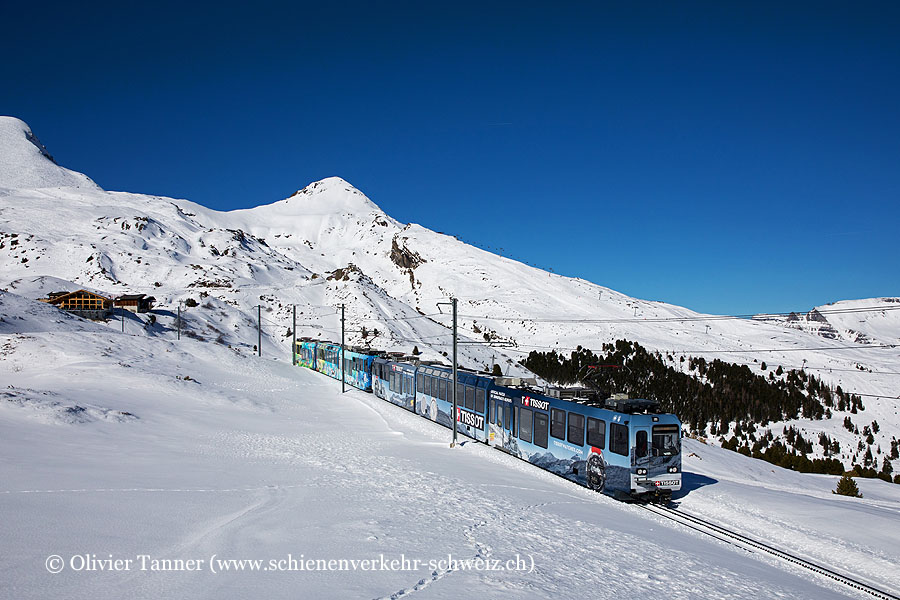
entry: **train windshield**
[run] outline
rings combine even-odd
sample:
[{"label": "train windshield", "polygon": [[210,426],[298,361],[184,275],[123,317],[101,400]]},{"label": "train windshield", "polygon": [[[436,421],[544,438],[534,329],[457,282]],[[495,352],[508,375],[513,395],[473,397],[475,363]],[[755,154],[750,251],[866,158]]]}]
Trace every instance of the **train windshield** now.
[{"label": "train windshield", "polygon": [[653,427],[652,444],[653,456],[673,456],[680,453],[680,433],[678,425],[660,425]]}]

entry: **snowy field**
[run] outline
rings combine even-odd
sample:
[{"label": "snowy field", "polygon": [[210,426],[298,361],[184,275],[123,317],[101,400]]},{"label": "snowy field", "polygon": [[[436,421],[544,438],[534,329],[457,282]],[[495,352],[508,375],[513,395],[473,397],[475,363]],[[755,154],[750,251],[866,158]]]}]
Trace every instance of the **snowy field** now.
[{"label": "snowy field", "polygon": [[[411,595],[416,598],[837,598],[854,592],[772,559],[743,551],[580,487],[474,442],[450,450],[449,431],[355,389],[341,395],[340,383],[281,360],[263,359],[215,344],[133,336],[64,316],[47,326],[47,307],[0,292],[0,572],[0,598],[398,598]],[[864,500],[832,496],[836,477],[799,475],[724,450],[686,441],[684,507],[896,591],[900,588],[900,486],[859,480]],[[346,570],[299,570],[309,560],[346,560]],[[84,554],[103,560],[85,564]]]}]

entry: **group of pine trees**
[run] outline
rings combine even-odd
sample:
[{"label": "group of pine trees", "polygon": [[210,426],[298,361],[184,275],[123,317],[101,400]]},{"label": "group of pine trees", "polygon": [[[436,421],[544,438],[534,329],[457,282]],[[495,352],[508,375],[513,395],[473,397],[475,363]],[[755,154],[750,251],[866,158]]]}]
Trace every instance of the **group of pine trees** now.
[{"label": "group of pine trees", "polygon": [[[600,355],[580,346],[568,356],[555,352],[531,352],[521,364],[546,380],[560,384],[584,383],[604,397],[615,392],[628,392],[631,396],[658,400],[663,411],[678,414],[686,428],[695,436],[709,430],[719,437],[723,447],[788,468],[803,472],[843,474],[846,466],[834,455],[840,455],[840,444],[823,434],[818,441],[823,448],[824,458],[808,458],[814,449],[813,444],[792,427],[783,430],[784,441],[774,439],[773,434],[755,436],[756,427],[787,420],[831,418],[833,410],[855,414],[864,408],[860,396],[845,393],[839,386],[833,389],[816,377],[801,370],[784,371],[780,366],[772,373],[762,366],[763,376],[746,365],[736,365],[719,360],[707,361],[703,358],[678,357],[679,369],[675,369],[676,357],[648,351],[639,344],[625,339],[603,345]],[[855,457],[852,472],[855,476],[876,477],[891,481],[892,468],[887,456],[883,458],[882,470],[878,471],[871,447],[878,425],[874,421],[872,426],[865,426],[862,434],[867,442],[866,451],[860,458],[861,448]],[[848,414],[844,426],[858,433]],[[898,445],[892,442],[892,458],[896,459]],[[726,439],[733,423],[737,423],[730,438]],[[893,479],[900,484],[900,474]]]}]

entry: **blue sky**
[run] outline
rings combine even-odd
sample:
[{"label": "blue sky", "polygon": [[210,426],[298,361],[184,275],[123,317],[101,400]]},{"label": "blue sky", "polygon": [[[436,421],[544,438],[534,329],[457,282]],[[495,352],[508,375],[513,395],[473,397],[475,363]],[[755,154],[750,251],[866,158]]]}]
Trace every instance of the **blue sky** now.
[{"label": "blue sky", "polygon": [[565,275],[580,276],[630,295],[722,314],[799,310],[841,299],[900,294],[897,242],[900,200],[900,3],[785,2],[503,3],[252,3],[239,8],[167,3],[18,3],[4,7],[4,34],[0,40],[0,112],[26,120],[62,165],[87,173],[106,189],[184,197],[222,211],[274,202],[313,181],[335,174],[349,180],[393,217],[455,235],[465,241]]}]

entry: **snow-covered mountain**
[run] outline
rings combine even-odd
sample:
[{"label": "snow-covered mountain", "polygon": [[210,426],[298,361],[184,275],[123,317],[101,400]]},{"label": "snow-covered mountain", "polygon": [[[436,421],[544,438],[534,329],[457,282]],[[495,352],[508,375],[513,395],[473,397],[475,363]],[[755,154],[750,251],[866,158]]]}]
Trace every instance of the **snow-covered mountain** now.
[{"label": "snow-covered mountain", "polygon": [[762,317],[787,327],[809,332],[830,340],[863,344],[896,344],[900,339],[900,298],[894,297],[840,301],[816,307],[806,313],[792,313],[783,316],[769,317]]},{"label": "snow-covered mountain", "polygon": [[[506,373],[522,373],[517,362],[531,350],[593,348],[624,337],[671,356],[701,356],[748,364],[774,374],[777,368],[802,368],[849,392],[865,394],[865,412],[853,421],[882,425],[875,439],[884,451],[900,429],[897,394],[900,389],[900,349],[892,346],[900,342],[900,306],[897,298],[860,300],[821,307],[801,318],[715,319],[678,306],[633,298],[582,279],[563,277],[466,245],[453,237],[394,220],[352,185],[336,176],[313,183],[288,198],[246,210],[219,212],[186,200],[102,190],[86,177],[57,166],[23,121],[2,116],[0,134],[0,288],[32,300],[55,290],[84,288],[111,295],[148,292],[160,301],[155,316],[128,316],[125,332],[173,338],[175,313],[183,301],[188,336],[246,349],[257,344],[257,309],[262,313],[262,354],[288,356],[293,306],[297,306],[297,336],[340,339],[339,305],[346,305],[347,342],[408,353],[417,347],[426,359],[444,359],[451,347],[449,309],[437,304],[458,297],[461,338],[471,343],[460,345],[460,363],[473,368],[488,368],[498,362]],[[848,450],[857,440],[841,426],[844,415],[836,411],[831,420],[798,423],[812,440],[820,430],[837,437]]]}]

